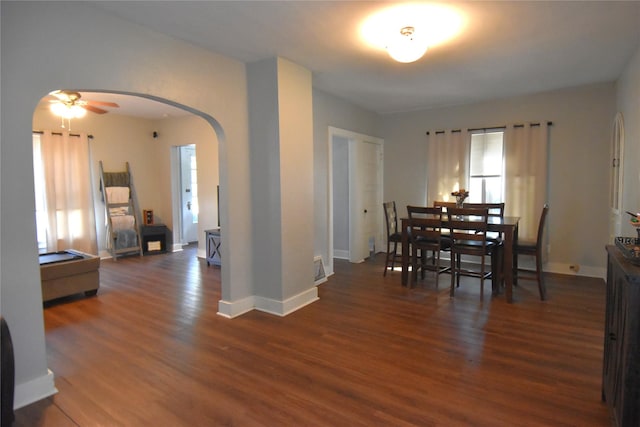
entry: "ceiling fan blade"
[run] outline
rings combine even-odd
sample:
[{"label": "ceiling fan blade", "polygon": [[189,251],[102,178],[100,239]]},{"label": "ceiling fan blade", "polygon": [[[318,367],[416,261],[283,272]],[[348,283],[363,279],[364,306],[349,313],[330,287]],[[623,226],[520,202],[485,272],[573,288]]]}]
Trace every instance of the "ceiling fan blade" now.
[{"label": "ceiling fan blade", "polygon": [[84,105],[81,107],[89,111],[99,114],[104,114],[108,112],[109,111],[105,110],[89,105]]},{"label": "ceiling fan blade", "polygon": [[92,105],[105,106],[110,107],[117,108],[120,106],[116,103],[112,102],[98,101],[87,100],[85,101],[87,105]]}]

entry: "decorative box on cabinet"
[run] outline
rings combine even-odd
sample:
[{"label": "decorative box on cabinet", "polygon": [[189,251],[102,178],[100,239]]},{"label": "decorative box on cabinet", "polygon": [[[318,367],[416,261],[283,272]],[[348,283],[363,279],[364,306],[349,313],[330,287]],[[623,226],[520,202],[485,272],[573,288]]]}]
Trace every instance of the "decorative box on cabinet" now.
[{"label": "decorative box on cabinet", "polygon": [[170,231],[166,225],[160,224],[153,225],[146,225],[141,227],[141,235],[143,254],[148,254],[163,253],[167,252],[168,247],[172,244],[172,237]]},{"label": "decorative box on cabinet", "polygon": [[635,265],[626,260],[618,248],[614,246],[607,246],[608,261],[607,268],[606,305],[602,389],[602,399],[607,402],[616,426],[640,426],[640,266]]},{"label": "decorative box on cabinet", "polygon": [[213,229],[205,230],[206,240],[206,256],[207,266],[212,264],[220,266],[221,264],[221,260],[220,247],[221,243],[220,228],[215,228]]}]

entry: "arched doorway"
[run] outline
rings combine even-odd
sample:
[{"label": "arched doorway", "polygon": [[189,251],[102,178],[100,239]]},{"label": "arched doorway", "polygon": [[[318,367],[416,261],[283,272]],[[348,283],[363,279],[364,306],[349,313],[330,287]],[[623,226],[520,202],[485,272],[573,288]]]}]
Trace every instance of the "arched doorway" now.
[{"label": "arched doorway", "polygon": [[[174,243],[168,250],[180,250],[181,228],[179,171],[175,171],[174,148],[190,144],[198,147],[199,163],[206,166],[198,169],[199,181],[207,184],[199,188],[202,211],[198,225],[198,252],[203,258],[205,253],[204,230],[219,224],[218,191],[219,179],[218,134],[215,128],[203,114],[165,100],[136,94],[92,90],[78,92],[84,102],[99,105],[107,103],[112,106],[102,108],[107,114],[96,114],[90,110],[84,117],[60,123],[60,118],[50,112],[51,96],[44,97],[34,112],[34,128],[86,133],[92,135],[90,146],[93,188],[99,190],[100,182],[99,162],[103,162],[106,169],[116,171],[122,169],[126,163],[130,165],[138,199],[136,204],[139,210],[150,210],[154,212],[155,222],[165,224],[170,228]],[[99,255],[103,258],[109,256],[106,249],[105,208],[99,194],[95,194],[94,208],[98,240]]]}]

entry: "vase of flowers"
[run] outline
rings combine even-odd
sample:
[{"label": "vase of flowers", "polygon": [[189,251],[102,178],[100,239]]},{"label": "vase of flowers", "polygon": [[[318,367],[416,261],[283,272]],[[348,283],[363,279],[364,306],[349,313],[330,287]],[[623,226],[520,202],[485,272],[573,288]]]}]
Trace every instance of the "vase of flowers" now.
[{"label": "vase of flowers", "polygon": [[450,194],[456,198],[456,207],[461,208],[463,207],[464,200],[468,197],[469,197],[469,192],[463,188],[453,192]]}]

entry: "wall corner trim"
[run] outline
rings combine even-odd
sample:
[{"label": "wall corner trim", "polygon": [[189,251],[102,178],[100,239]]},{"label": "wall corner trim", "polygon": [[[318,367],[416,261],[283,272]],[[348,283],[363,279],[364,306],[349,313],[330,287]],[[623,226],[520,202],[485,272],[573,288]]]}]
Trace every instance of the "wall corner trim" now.
[{"label": "wall corner trim", "polygon": [[20,384],[16,384],[14,399],[14,409],[18,409],[53,395],[57,393],[58,391],[54,383],[54,375],[51,370],[47,369],[47,374]]},{"label": "wall corner trim", "polygon": [[231,319],[239,316],[255,309],[256,310],[283,317],[316,301],[319,300],[317,288],[315,285],[313,287],[294,296],[282,301],[258,296],[250,296],[234,302],[219,300],[218,315]]}]

